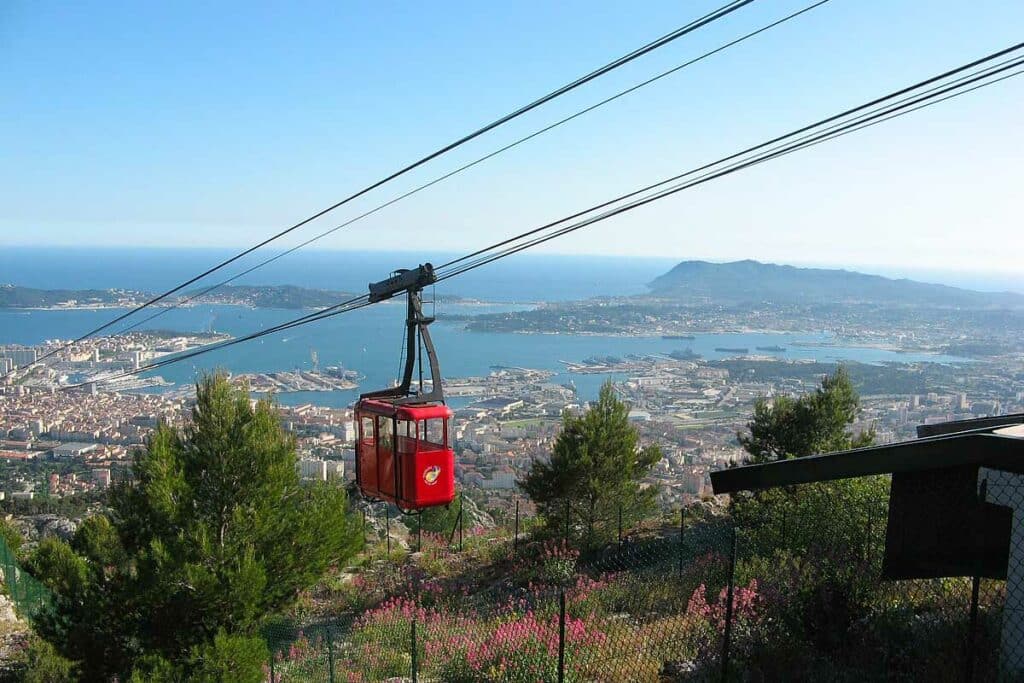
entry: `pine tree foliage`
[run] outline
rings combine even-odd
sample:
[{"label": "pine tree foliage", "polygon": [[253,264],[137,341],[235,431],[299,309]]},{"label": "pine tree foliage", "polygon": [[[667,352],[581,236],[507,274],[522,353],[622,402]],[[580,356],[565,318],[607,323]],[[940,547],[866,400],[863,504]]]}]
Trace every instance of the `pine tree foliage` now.
[{"label": "pine tree foliage", "polygon": [[638,431],[628,422],[629,407],[617,398],[612,384],[609,380],[601,388],[598,400],[584,413],[577,415],[567,412],[563,416],[562,429],[556,441],[549,461],[536,460],[520,485],[553,529],[565,528],[567,508],[570,527],[580,526],[587,540],[594,542],[604,540],[615,526],[621,505],[624,524],[642,518],[653,509],[657,488],[642,485],[641,481],[663,456],[657,444],[640,448]]},{"label": "pine tree foliage", "polygon": [[824,377],[820,387],[813,392],[799,397],[777,396],[770,400],[763,398],[756,402],[753,418],[747,425],[748,433],[738,435],[739,444],[750,454],[747,462],[758,463],[830,452],[870,445],[875,437],[873,428],[854,436],[850,428],[858,414],[860,407],[859,397],[846,369],[840,366],[832,375]]},{"label": "pine tree foliage", "polygon": [[[149,439],[146,450],[135,454],[132,480],[118,484],[111,491],[110,516],[87,520],[61,555],[68,569],[40,570],[38,575],[57,592],[57,608],[43,624],[42,632],[66,656],[81,663],[84,677],[120,675],[125,681],[137,661],[165,661],[174,670],[199,672],[194,657],[206,645],[228,647],[238,638],[253,637],[265,617],[287,607],[301,591],[313,585],[332,564],[343,562],[360,548],[362,536],[343,489],[329,485],[303,486],[297,473],[294,440],[282,428],[272,403],[251,401],[247,391],[233,387],[222,374],[200,380],[191,423],[181,432],[162,424]],[[87,568],[85,581],[77,588],[68,584],[82,566]]]}]

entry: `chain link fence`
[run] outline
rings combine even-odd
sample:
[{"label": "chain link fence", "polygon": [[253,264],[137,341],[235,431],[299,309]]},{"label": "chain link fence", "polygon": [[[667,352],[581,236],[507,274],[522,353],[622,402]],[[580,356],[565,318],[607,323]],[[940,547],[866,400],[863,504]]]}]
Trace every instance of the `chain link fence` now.
[{"label": "chain link fence", "polygon": [[3,573],[0,578],[6,593],[14,604],[19,614],[24,618],[31,621],[45,608],[50,605],[52,597],[49,590],[31,575],[21,569],[18,563],[16,555],[9,546],[4,537],[0,534],[0,569]]},{"label": "chain link fence", "polygon": [[[613,509],[594,516],[574,515],[575,503],[524,531],[474,535],[463,529],[461,552],[457,534],[429,534],[407,555],[384,554],[344,581],[348,610],[309,621],[301,628],[288,623],[267,628],[267,641],[273,653],[266,679],[277,681],[696,681],[702,680],[951,681],[1017,680],[1012,654],[1024,646],[1004,580],[977,576],[895,579],[886,564],[890,478],[877,478],[791,487],[735,497],[730,507],[702,503],[668,514]],[[995,495],[1006,497],[1016,490],[1004,485]]]}]

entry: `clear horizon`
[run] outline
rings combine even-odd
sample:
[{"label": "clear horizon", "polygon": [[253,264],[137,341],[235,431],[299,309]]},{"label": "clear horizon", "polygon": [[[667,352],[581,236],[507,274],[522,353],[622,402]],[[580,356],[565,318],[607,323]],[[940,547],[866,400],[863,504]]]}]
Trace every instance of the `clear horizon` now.
[{"label": "clear horizon", "polygon": [[[691,260],[724,263],[746,260],[805,268],[815,268],[844,270],[896,279],[906,279],[994,293],[1010,292],[1024,295],[1024,272],[965,271],[924,268],[883,266],[876,264],[838,264],[792,261],[763,261],[755,257],[743,257],[719,259],[685,255],[681,256],[631,256],[623,260],[630,263],[645,262],[664,269],[657,273],[665,272],[678,263]],[[11,252],[22,250],[29,252],[66,251],[124,251],[128,252],[174,250],[210,254],[210,265],[241,247],[196,247],[169,245],[141,247],[85,245],[61,245],[51,246],[29,245],[11,245],[6,248],[8,258],[20,256]],[[422,251],[322,248],[308,248],[274,263],[279,268],[288,268],[290,259],[335,254],[357,254],[394,255],[394,267],[404,267],[414,262],[453,256],[459,252]],[[523,260],[543,261],[553,259],[594,259],[606,262],[618,260],[615,255],[601,254],[540,252],[516,255],[510,263],[526,265]],[[259,279],[259,270],[242,280],[247,285]],[[257,283],[269,286],[291,284],[295,282],[276,281]],[[269,248],[266,252],[259,252],[250,258],[269,256],[277,252]],[[23,283],[5,280],[0,273],[0,282],[18,285]],[[0,267],[4,266],[4,255],[0,253]],[[486,278],[486,268],[479,273]],[[167,281],[168,288],[177,282]],[[224,272],[223,277],[229,277],[231,272]],[[247,267],[247,262],[238,269]]]},{"label": "clear horizon", "polygon": [[[714,8],[717,3],[699,1],[682,8],[666,0],[635,9],[578,2],[497,7],[339,7],[315,2],[298,13],[238,4],[155,6],[113,2],[65,7],[13,2],[0,9],[0,55],[8,68],[0,143],[8,163],[1,166],[0,246],[187,247],[238,248],[252,244],[458,136]],[[1024,5],[1014,2],[844,3],[837,0],[426,191],[321,242],[323,249],[465,252],[994,51],[1018,40]],[[554,242],[549,252],[631,258],[742,260],[852,269],[889,276],[947,272],[1019,284],[1018,170],[1024,160],[1024,132],[1017,121],[1024,102],[1024,80],[1020,78],[709,185]],[[751,5],[419,170],[279,242],[285,249],[382,201],[621,89],[807,5],[788,1]]]}]

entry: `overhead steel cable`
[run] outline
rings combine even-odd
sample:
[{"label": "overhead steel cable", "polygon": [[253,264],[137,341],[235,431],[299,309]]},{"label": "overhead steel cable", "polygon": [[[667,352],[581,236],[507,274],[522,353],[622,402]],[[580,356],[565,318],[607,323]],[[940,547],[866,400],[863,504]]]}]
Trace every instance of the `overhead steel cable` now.
[{"label": "overhead steel cable", "polygon": [[260,262],[242,271],[186,297],[131,325],[122,329],[122,333],[133,330],[169,312],[203,297],[257,270],[412,196],[476,166],[484,162],[636,91],[661,80],[705,59],[798,17],[831,1],[820,0],[810,5],[658,74],[516,140],[399,195],[362,213]]},{"label": "overhead steel cable", "polygon": [[441,270],[530,235],[540,232],[567,221],[572,220],[638,195],[665,184],[700,172],[756,151],[858,112],[940,81],[1024,48],[1024,41],[951,70],[888,94],[756,145],[750,147],[710,163],[628,193],[518,235],[440,265],[436,269]]},{"label": "overhead steel cable", "polygon": [[[473,253],[478,257],[465,263],[463,257],[437,268],[439,282],[498,259],[574,231],[598,221],[632,210],[656,200],[748,167],[849,133],[882,121],[876,119],[887,120],[1001,81],[1020,74],[1016,72],[971,88],[965,86],[1023,65],[1024,58],[1017,58],[932,88],[923,93],[902,99],[880,111],[865,113],[845,122],[837,123],[799,138],[796,144],[787,143],[773,147],[750,161],[740,160],[714,171],[708,170],[733,157],[729,157],[677,176],[663,180],[588,210],[538,228]],[[694,179],[591,217],[549,233],[543,232],[568,221],[683,178],[696,174],[704,169],[708,171]],[[515,242],[530,236],[536,236],[528,242]],[[449,271],[450,264],[464,264]],[[960,90],[944,97],[940,96],[955,90]],[[500,247],[506,247],[501,251],[493,251]]]},{"label": "overhead steel cable", "polygon": [[[765,162],[928,107],[1024,73],[1024,63],[1024,55],[926,89],[922,88],[944,78],[961,73],[967,68],[982,64],[1024,47],[1023,43],[937,77],[931,78],[835,116],[831,116],[751,149],[771,148],[746,159],[735,161],[744,152],[734,154],[702,167],[647,187],[655,188],[728,161],[735,162],[723,168],[709,172],[691,180],[564,226],[555,231],[540,235],[537,228],[497,244],[493,248],[504,247],[503,251],[479,250],[475,255],[488,251],[494,252],[468,263],[464,262],[467,256],[448,263],[461,265],[439,274],[438,281],[445,280],[544,242],[677,193],[681,191]],[[106,382],[152,370],[264,336],[328,318],[371,305],[367,294],[264,330],[173,356],[101,381]],[[859,112],[864,112],[848,120],[835,123],[837,118]],[[573,217],[550,223],[547,227],[563,224]],[[784,139],[796,139],[782,145],[770,146]],[[531,241],[512,244],[518,239],[531,236]],[[628,199],[645,190],[641,190],[621,196]],[[64,388],[71,389],[93,383],[87,382]],[[907,97],[902,97],[916,89],[922,91]],[[598,205],[598,210],[616,201]],[[572,216],[594,213],[590,210]]]},{"label": "overhead steel cable", "polygon": [[154,297],[83,335],[44,357],[48,357],[84,340],[161,301],[249,254],[358,198],[452,150],[533,110],[640,57],[664,46],[749,4],[755,0],[733,0],[721,7],[619,58],[519,108],[411,163],[316,213],[244,250],[182,283]]},{"label": "overhead steel cable", "polygon": [[367,294],[352,299],[272,327],[239,337],[203,346],[193,350],[175,354],[118,374],[63,387],[64,390],[80,388],[94,384],[112,383],[125,378],[154,370],[202,355],[220,350],[265,336],[283,331],[325,318],[359,309],[370,305]]}]

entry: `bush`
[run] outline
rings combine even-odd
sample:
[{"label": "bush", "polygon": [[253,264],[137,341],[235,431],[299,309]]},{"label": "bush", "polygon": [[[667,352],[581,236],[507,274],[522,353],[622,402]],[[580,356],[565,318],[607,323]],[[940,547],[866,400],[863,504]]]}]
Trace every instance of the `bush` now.
[{"label": "bush", "polygon": [[60,655],[52,645],[39,637],[33,636],[30,640],[27,648],[20,658],[24,668],[20,679],[21,683],[53,683],[57,681],[72,681],[77,679],[77,672],[73,663]]}]

